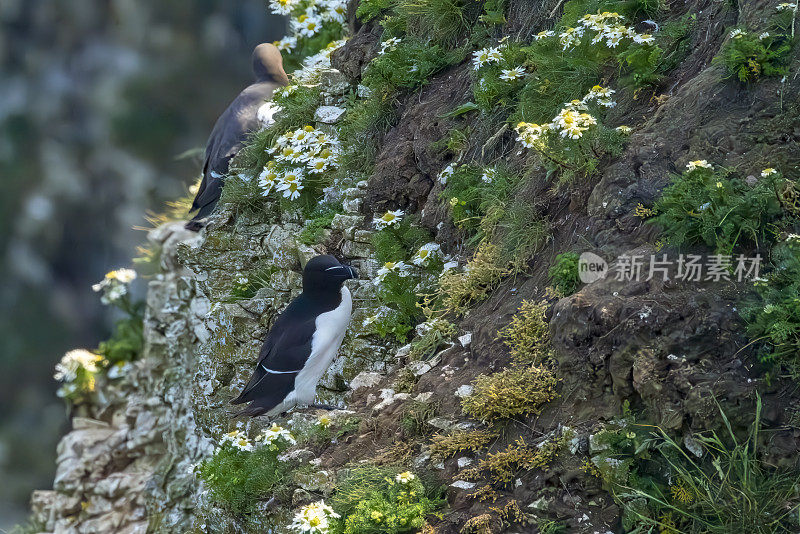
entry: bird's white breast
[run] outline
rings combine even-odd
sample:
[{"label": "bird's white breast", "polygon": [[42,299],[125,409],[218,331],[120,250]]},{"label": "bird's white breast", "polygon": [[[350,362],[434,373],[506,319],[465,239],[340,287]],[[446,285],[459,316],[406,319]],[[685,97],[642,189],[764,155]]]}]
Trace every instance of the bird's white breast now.
[{"label": "bird's white breast", "polygon": [[307,404],[313,402],[316,395],[316,387],[319,381],[334,359],[342,342],[351,317],[352,309],[352,300],[350,292],[346,286],[342,286],[341,293],[341,303],[334,309],[319,315],[315,323],[316,329],[311,341],[311,353],[303,368],[295,379],[295,387],[294,396],[298,402]]}]

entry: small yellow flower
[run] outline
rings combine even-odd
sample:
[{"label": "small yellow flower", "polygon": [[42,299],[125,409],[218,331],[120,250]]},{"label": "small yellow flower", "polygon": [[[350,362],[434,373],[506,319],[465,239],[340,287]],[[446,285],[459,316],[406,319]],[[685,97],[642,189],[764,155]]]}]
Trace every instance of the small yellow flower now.
[{"label": "small yellow flower", "polygon": [[719,188],[723,188],[723,186],[722,182],[718,181],[716,183],[716,187]]},{"label": "small yellow flower", "polygon": [[383,514],[376,510],[371,512],[371,519],[376,522],[380,522],[383,518]]},{"label": "small yellow flower", "polygon": [[321,428],[326,428],[331,425],[332,421],[332,420],[329,415],[325,414],[319,417],[318,422],[319,426],[323,427]]},{"label": "small yellow flower", "polygon": [[452,197],[449,202],[449,203],[451,207],[455,207],[459,202],[459,199],[456,197]]}]

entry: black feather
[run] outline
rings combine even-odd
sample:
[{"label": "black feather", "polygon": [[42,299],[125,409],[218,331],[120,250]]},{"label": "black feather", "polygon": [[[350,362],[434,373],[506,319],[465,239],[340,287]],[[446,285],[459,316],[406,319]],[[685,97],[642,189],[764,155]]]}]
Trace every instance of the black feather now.
[{"label": "black feather", "polygon": [[207,141],[203,171],[203,177],[190,211],[199,210],[185,228],[196,231],[203,226],[197,222],[212,213],[220,197],[224,181],[224,176],[228,173],[230,161],[244,145],[249,135],[259,128],[258,110],[267,101],[271,99],[276,89],[289,83],[283,69],[280,54],[272,45],[259,45],[254,52],[253,66],[257,81],[244,89],[218,118]]}]

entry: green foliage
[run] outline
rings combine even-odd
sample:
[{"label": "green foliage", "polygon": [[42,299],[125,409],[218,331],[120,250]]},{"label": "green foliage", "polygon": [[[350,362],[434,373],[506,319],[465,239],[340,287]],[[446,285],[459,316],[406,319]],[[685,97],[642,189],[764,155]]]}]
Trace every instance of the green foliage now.
[{"label": "green foliage", "polygon": [[521,303],[520,307],[510,323],[498,332],[498,337],[509,347],[511,356],[514,361],[520,363],[539,363],[549,358],[551,349],[549,325],[545,317],[546,308],[545,303],[537,303],[526,300]]},{"label": "green foliage", "polygon": [[[515,123],[520,121],[533,122],[539,124],[549,122],[562,108],[564,103],[581,98],[597,83],[601,76],[600,66],[594,61],[580,54],[563,54],[557,38],[548,38],[519,49],[524,59],[519,60],[530,73],[524,80],[516,95],[510,122]],[[487,79],[487,83],[499,83]],[[514,51],[514,45],[508,45]]]},{"label": "green foliage", "polygon": [[579,276],[579,255],[574,252],[565,252],[557,255],[553,264],[548,271],[550,282],[554,288],[558,290],[562,295],[568,296],[575,292],[581,283]]},{"label": "green foliage", "polygon": [[473,257],[469,262],[465,271],[448,270],[441,275],[437,292],[439,302],[437,304],[442,314],[462,315],[466,313],[469,306],[486,298],[505,276],[509,275],[512,271],[501,259],[501,248],[485,240],[479,247]]},{"label": "green foliage", "polygon": [[598,119],[604,113],[599,105],[591,104],[590,100],[597,91],[602,92],[608,89],[595,85],[584,98],[567,103],[551,121],[542,124],[523,122],[517,124],[518,139],[527,148],[533,151],[541,165],[547,169],[547,177],[557,176],[557,185],[572,183],[577,179],[587,178],[592,175],[603,158],[621,153],[625,138],[625,134],[617,129],[606,128]]},{"label": "green foliage", "polygon": [[534,447],[528,446],[521,437],[502,450],[489,454],[474,466],[461,472],[465,480],[486,480],[492,488],[506,486],[522,471],[545,468],[574,436],[574,432],[564,432],[556,438],[548,439]]},{"label": "green foliage", "polygon": [[11,528],[8,534],[38,534],[46,531],[46,525],[43,523],[35,520],[32,518],[25,522],[18,524]]},{"label": "green foliage", "polygon": [[367,22],[371,20],[375,19],[390,9],[393,4],[393,0],[361,0],[358,5],[356,12],[357,18],[363,22]]},{"label": "green foliage", "polygon": [[489,27],[498,25],[502,25],[506,23],[506,18],[505,14],[508,6],[508,0],[486,0],[483,4],[483,9],[484,13],[479,17],[480,21]]},{"label": "green foliage", "polygon": [[265,267],[257,268],[238,276],[233,285],[230,293],[231,301],[252,299],[260,289],[265,287],[269,287],[271,282],[270,280],[272,275],[280,270],[273,263]]},{"label": "green foliage", "polygon": [[383,134],[397,122],[397,112],[394,105],[395,98],[392,92],[374,94],[368,98],[355,100],[348,105],[347,112],[339,125],[339,137],[342,148],[340,172],[342,176],[355,175],[366,178],[371,174]]},{"label": "green foliage", "polygon": [[[345,534],[397,534],[418,532],[425,522],[425,517],[435,512],[445,504],[439,489],[423,482],[419,477],[407,472],[401,474],[399,468],[362,465],[348,470],[337,484],[337,489],[330,500],[330,504],[341,517],[334,525],[332,531]],[[405,483],[398,480],[398,475],[412,475],[412,479]]]},{"label": "green foliage", "polygon": [[564,523],[559,521],[543,519],[537,520],[537,527],[539,530],[539,534],[563,534],[567,532],[567,525]]},{"label": "green foliage", "polygon": [[547,227],[529,201],[517,195],[523,177],[501,165],[483,168],[475,164],[456,166],[439,198],[449,205],[454,224],[468,233],[472,245],[489,239],[499,244],[500,261],[512,264],[520,270],[527,261],[543,245],[549,234]]},{"label": "green foliage", "polygon": [[457,330],[455,325],[444,319],[434,319],[424,324],[427,328],[425,332],[412,341],[408,359],[415,360],[426,360],[434,356],[441,346],[456,334]]},{"label": "green foliage", "polygon": [[558,396],[556,392],[557,379],[549,369],[535,365],[516,365],[491,375],[479,375],[473,383],[473,393],[461,400],[464,413],[483,421],[492,421],[498,419],[508,419],[516,416],[539,413],[544,405]]},{"label": "green foliage", "polygon": [[739,28],[734,28],[716,60],[724,65],[729,77],[735,77],[741,82],[750,82],[758,80],[761,76],[783,76],[787,74],[793,42],[789,35],[778,33],[773,35],[769,32],[758,34],[748,32]]},{"label": "green foliage", "polygon": [[404,21],[406,30],[409,34],[433,40],[433,42],[451,46],[470,28],[471,22],[465,14],[464,7],[466,3],[476,3],[472,0],[399,0],[396,9],[396,15]]},{"label": "green foliage", "polygon": [[224,444],[214,455],[196,467],[195,471],[209,489],[211,498],[233,514],[246,514],[255,510],[261,502],[267,500],[276,493],[285,490],[291,470],[290,464],[277,458],[286,448],[262,446],[252,451],[239,450],[229,444]]},{"label": "green foliage", "polygon": [[[666,532],[726,534],[734,532],[765,534],[796,532],[799,526],[800,495],[798,491],[800,472],[796,467],[776,468],[770,464],[760,449],[761,403],[758,398],[755,417],[745,440],[736,436],[725,414],[720,410],[727,432],[721,435],[712,431],[692,435],[693,448],[702,453],[699,457],[661,430],[652,433],[649,443],[639,445],[633,455],[623,454],[624,462],[633,461],[628,481],[611,481],[612,493],[624,509],[624,524],[631,533],[653,532],[657,529]],[[649,456],[643,452],[645,448],[650,450]]]},{"label": "green foliage", "polygon": [[357,430],[361,421],[361,417],[357,415],[348,415],[343,417],[331,418],[326,414],[322,414],[317,421],[303,428],[301,427],[299,423],[293,426],[293,434],[295,434],[298,443],[308,443],[312,445],[324,447],[344,436]]},{"label": "green foliage", "polygon": [[403,414],[401,420],[401,425],[406,436],[416,436],[429,434],[433,431],[433,427],[427,424],[427,421],[435,417],[438,409],[438,405],[434,403],[412,400],[404,405]]},{"label": "green foliage", "polygon": [[409,217],[405,217],[397,224],[392,225],[375,233],[372,242],[375,252],[376,259],[381,263],[406,259],[423,245],[431,241],[431,236],[429,232],[418,225]]},{"label": "green foliage", "polygon": [[492,442],[498,438],[499,434],[493,431],[476,429],[478,430],[457,430],[445,435],[437,434],[433,436],[430,445],[431,455],[436,458],[445,459],[467,451],[476,452],[489,446]]},{"label": "green foliage", "polygon": [[[272,157],[267,151],[273,144],[276,138],[287,131],[293,131],[313,122],[315,112],[321,103],[321,95],[317,87],[293,86],[291,91],[278,91],[273,97],[273,102],[281,107],[282,111],[275,115],[275,121],[270,127],[253,133],[248,141],[235,158],[231,165],[231,175],[241,172],[248,177],[258,177],[264,167]],[[259,191],[256,180],[247,182],[253,191]],[[233,180],[226,180],[223,196],[224,200],[228,182],[237,182]]]},{"label": "green foliage", "polygon": [[514,272],[521,272],[527,268],[529,260],[538,252],[542,250],[545,244],[550,237],[550,229],[546,221],[544,221],[530,201],[522,197],[513,197],[503,206],[498,205],[493,208],[488,216],[482,222],[482,228],[488,235],[492,235],[492,240],[500,244],[502,260],[510,264]]},{"label": "green foliage", "polygon": [[373,60],[365,72],[362,83],[370,89],[376,97],[400,90],[413,90],[427,83],[433,75],[448,66],[459,62],[463,57],[463,53],[450,51],[438,45],[433,45],[427,41],[407,36],[395,46]]},{"label": "green foliage", "polygon": [[[145,303],[141,301],[132,301],[128,286],[129,282],[124,282],[118,279],[116,275],[119,271],[111,271],[98,286],[102,286],[103,295],[101,299],[104,304],[110,305],[118,309],[123,313],[123,317],[115,322],[111,337],[107,340],[100,343],[97,352],[111,365],[123,362],[131,361],[138,358],[142,351],[144,342],[143,323]],[[125,289],[119,295],[115,295],[115,289]]]},{"label": "green foliage", "polygon": [[786,240],[779,243],[773,248],[771,256],[774,269],[755,285],[760,301],[752,303],[746,308],[744,314],[748,321],[748,333],[752,338],[765,341],[766,347],[760,354],[762,361],[780,364],[784,366],[794,378],[800,377],[800,362],[797,357],[800,352],[800,280],[800,239],[793,233]]},{"label": "green foliage", "polygon": [[257,173],[252,179],[240,177],[236,175],[229,175],[224,182],[219,203],[222,205],[229,204],[235,212],[252,216],[258,216],[262,218],[267,218],[270,213],[277,215],[277,209],[269,209],[271,203],[268,202],[257,182]]},{"label": "green foliage", "polygon": [[143,322],[144,302],[134,303],[127,316],[115,322],[111,337],[107,340],[99,343],[97,352],[101,355],[111,364],[130,361],[137,359],[143,350]]},{"label": "green foliage", "polygon": [[659,223],[670,245],[678,246],[704,243],[722,254],[730,254],[742,239],[758,245],[763,244],[772,225],[776,224],[783,216],[778,190],[784,180],[777,174],[763,177],[752,187],[725,169],[714,170],[703,167],[698,167],[675,178],[672,184],[666,188],[655,206],[658,216],[648,221]]},{"label": "green foliage", "polygon": [[398,223],[383,229],[373,235],[373,245],[376,258],[381,265],[395,265],[401,262],[408,268],[402,271],[393,271],[383,276],[376,290],[379,304],[388,311],[378,315],[370,325],[371,330],[382,337],[392,335],[399,341],[405,341],[413,328],[422,319],[422,311],[419,305],[421,301],[421,294],[431,290],[434,282],[432,275],[440,271],[442,264],[441,257],[433,257],[422,267],[412,267],[407,260],[418,251],[421,246],[431,241],[431,235],[406,217]]},{"label": "green foliage", "polygon": [[319,244],[326,230],[330,228],[333,219],[335,215],[343,212],[341,206],[318,205],[309,215],[301,232],[298,237],[298,242],[309,246]]},{"label": "green foliage", "polygon": [[654,85],[662,81],[663,77],[681,63],[692,50],[692,44],[691,33],[696,24],[696,14],[690,13],[678,20],[667,22],[655,36],[656,44],[650,48],[646,47],[630,48],[619,55],[620,62],[625,62],[628,78],[636,86]]}]

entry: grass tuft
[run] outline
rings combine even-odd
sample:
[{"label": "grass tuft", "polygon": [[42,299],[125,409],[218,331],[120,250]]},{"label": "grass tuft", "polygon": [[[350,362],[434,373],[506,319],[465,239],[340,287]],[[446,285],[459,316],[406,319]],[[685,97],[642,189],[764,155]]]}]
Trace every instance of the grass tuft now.
[{"label": "grass tuft", "polygon": [[557,397],[556,388],[558,381],[551,371],[543,367],[532,365],[515,365],[491,375],[479,375],[473,383],[473,393],[461,400],[464,413],[482,421],[491,421],[525,415],[540,413],[543,406]]}]

